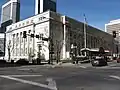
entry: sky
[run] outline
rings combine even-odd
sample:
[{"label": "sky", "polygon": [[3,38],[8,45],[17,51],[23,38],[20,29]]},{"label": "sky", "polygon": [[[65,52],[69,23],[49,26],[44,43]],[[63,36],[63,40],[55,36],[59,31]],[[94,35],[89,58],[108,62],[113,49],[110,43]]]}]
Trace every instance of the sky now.
[{"label": "sky", "polygon": [[[120,19],[120,10],[119,12],[120,6],[120,0],[57,0],[57,12],[62,14],[65,15],[66,15],[82,22],[84,21],[84,19],[83,14],[85,13],[87,20],[88,24],[100,29],[104,31],[105,24],[112,20],[119,19]],[[21,0],[21,20],[22,20],[29,17],[34,15],[35,9],[34,11],[35,4],[35,0]],[[0,11],[1,13],[1,8],[2,4],[4,4],[6,0],[0,0]]]}]

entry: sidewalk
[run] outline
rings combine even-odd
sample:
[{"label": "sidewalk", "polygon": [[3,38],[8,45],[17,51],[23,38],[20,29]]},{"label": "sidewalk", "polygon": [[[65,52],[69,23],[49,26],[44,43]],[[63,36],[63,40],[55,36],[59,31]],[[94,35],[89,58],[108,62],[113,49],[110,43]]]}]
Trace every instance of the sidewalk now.
[{"label": "sidewalk", "polygon": [[70,67],[83,68],[92,67],[92,65],[90,63],[84,64],[79,63],[79,64],[66,63],[57,63],[59,64],[48,65],[50,64],[42,65],[49,68],[57,68]]},{"label": "sidewalk", "polygon": [[20,66],[23,67],[34,67],[32,68],[40,67],[53,68],[58,68],[71,67],[81,68],[85,68],[92,67],[91,63],[84,63],[80,64],[82,63],[74,64],[71,62],[58,62],[60,63],[53,62],[53,64],[50,64],[46,63],[42,65],[30,65]]}]

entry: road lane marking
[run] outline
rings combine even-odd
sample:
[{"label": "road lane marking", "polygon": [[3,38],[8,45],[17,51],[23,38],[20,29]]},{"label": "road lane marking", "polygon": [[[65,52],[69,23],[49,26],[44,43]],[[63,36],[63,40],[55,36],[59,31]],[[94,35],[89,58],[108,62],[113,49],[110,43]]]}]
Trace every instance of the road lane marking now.
[{"label": "road lane marking", "polygon": [[46,82],[47,81],[48,82],[48,86],[51,87],[52,87],[56,88],[56,90],[57,90],[57,85],[56,84],[55,80],[54,80],[51,78],[47,78]]},{"label": "road lane marking", "polygon": [[120,67],[113,67],[107,66],[105,67],[95,67],[93,68],[100,69],[120,69]]},{"label": "road lane marking", "polygon": [[120,80],[120,77],[119,76],[111,75],[109,77],[119,80]]},{"label": "road lane marking", "polygon": [[58,89],[54,87],[50,87],[47,85],[43,84],[31,81],[21,79],[8,76],[0,76],[0,77],[12,80],[17,81],[23,83],[32,85],[45,88],[52,90],[56,90]]},{"label": "road lane marking", "polygon": [[[15,77],[39,77],[43,75],[8,75],[6,76]],[[2,76],[3,76],[3,75],[2,74]]]}]

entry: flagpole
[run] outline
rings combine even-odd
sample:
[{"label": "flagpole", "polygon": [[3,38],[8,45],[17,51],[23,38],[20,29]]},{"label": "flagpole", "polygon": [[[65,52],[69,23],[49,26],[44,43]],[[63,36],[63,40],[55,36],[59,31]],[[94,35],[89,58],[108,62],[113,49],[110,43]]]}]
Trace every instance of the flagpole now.
[{"label": "flagpole", "polygon": [[[86,25],[87,23],[85,13],[84,15],[84,48],[86,49],[87,48],[86,35]],[[85,51],[85,55],[86,57],[86,53]]]}]

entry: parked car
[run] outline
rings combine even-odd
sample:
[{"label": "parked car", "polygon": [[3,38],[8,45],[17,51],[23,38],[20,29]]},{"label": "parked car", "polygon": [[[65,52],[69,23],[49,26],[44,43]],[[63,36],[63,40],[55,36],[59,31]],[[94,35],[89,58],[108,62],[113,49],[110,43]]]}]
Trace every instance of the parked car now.
[{"label": "parked car", "polygon": [[94,57],[91,61],[92,66],[104,66],[108,65],[107,62],[106,58],[101,56],[102,57],[96,56],[98,57]]}]

